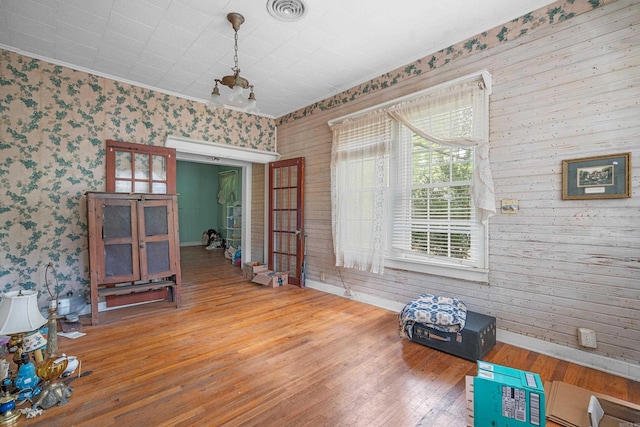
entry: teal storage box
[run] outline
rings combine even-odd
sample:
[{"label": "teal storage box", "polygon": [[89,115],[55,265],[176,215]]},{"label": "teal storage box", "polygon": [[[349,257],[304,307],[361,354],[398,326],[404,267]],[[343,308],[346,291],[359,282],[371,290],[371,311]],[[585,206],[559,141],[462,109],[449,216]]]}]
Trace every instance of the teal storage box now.
[{"label": "teal storage box", "polygon": [[478,361],[478,373],[476,377],[467,377],[467,393],[468,425],[476,427],[490,426],[495,427],[546,427],[544,387],[539,375],[491,363]]}]

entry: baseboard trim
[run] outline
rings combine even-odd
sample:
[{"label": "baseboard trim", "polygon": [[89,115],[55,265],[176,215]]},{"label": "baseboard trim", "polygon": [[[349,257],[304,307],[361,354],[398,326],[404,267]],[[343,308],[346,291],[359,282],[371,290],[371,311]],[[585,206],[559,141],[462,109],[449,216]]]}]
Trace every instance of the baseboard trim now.
[{"label": "baseboard trim", "polygon": [[609,358],[582,350],[564,346],[535,338],[504,330],[497,329],[497,340],[506,343],[522,348],[540,353],[583,366],[624,377],[636,381],[640,381],[640,366],[616,359]]},{"label": "baseboard trim", "polygon": [[[158,300],[153,300],[123,305],[121,306],[108,307],[106,301],[100,302],[98,304],[98,312],[102,312],[114,310],[139,305],[150,304],[148,303],[167,301],[166,299],[156,299]],[[86,304],[84,309],[77,315],[91,315],[91,304]]]},{"label": "baseboard trim", "polygon": [[[640,365],[606,357],[583,350],[568,347],[505,330],[497,329],[497,340],[501,342],[550,356],[573,363],[630,379],[636,381],[640,381]],[[351,290],[322,282],[307,280],[305,285],[310,288],[368,304],[399,313],[406,303],[388,300],[383,298],[355,292]]]}]

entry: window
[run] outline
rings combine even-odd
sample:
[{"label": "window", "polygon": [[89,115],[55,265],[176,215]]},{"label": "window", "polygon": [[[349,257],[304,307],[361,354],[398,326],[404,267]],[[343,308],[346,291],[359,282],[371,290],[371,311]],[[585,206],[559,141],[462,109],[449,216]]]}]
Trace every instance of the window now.
[{"label": "window", "polygon": [[175,149],[162,147],[107,140],[106,150],[106,192],[136,193],[174,194],[176,190],[176,181],[175,177],[176,163]]},{"label": "window", "polygon": [[473,225],[475,221],[474,209],[469,190],[473,165],[473,148],[447,148],[425,140],[403,129],[399,133],[398,144],[401,148],[398,158],[394,163],[397,176],[391,198],[393,219],[392,224],[392,252],[398,256],[416,257],[425,256],[443,257],[463,260],[474,258],[471,246]]},{"label": "window", "polygon": [[491,177],[488,165],[488,92],[480,76],[422,94],[408,101],[380,108],[363,116],[347,119],[333,126],[334,140],[332,151],[332,202],[334,245],[337,266],[382,273],[385,266],[479,281],[487,281],[486,219],[495,211]]}]

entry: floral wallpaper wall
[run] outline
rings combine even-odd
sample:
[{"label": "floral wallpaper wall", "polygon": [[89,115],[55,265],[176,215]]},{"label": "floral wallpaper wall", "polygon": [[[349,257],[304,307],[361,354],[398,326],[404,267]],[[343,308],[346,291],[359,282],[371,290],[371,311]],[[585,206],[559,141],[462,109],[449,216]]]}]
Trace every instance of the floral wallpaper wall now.
[{"label": "floral wallpaper wall", "polygon": [[105,140],[110,139],[150,145],[164,145],[167,134],[270,151],[275,151],[275,124],[273,119],[222,109],[211,110],[206,105],[66,68],[0,49],[0,292],[21,289],[40,290],[39,304],[46,307],[48,296],[45,284],[45,268],[51,261],[58,276],[48,275],[50,286],[62,296],[70,292],[89,291],[85,192],[105,190]]},{"label": "floral wallpaper wall", "polygon": [[332,97],[275,120],[227,110],[211,110],[202,104],[43,62],[0,49],[0,293],[21,288],[40,290],[40,304],[46,305],[47,295],[44,276],[46,265],[50,262],[55,266],[61,296],[70,291],[88,290],[88,272],[85,191],[104,191],[104,146],[106,138],[150,145],[162,145],[169,134],[275,152],[275,129],[277,125],[346,103],[375,91],[389,88],[402,81],[446,65],[459,58],[469,56],[609,3],[616,0],[560,0],[553,4],[454,45]]}]

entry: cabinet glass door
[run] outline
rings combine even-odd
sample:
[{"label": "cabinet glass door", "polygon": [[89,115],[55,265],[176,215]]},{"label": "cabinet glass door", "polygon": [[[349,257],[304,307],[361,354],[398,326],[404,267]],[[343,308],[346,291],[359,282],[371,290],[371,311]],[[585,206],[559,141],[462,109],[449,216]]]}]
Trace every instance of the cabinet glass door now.
[{"label": "cabinet glass door", "polygon": [[139,220],[140,224],[140,229],[143,234],[140,239],[140,258],[142,275],[141,279],[145,280],[168,276],[176,270],[177,266],[176,254],[172,249],[176,245],[175,232],[173,225],[175,212],[169,200],[144,200],[139,203],[141,208]]},{"label": "cabinet glass door", "polygon": [[99,241],[103,247],[98,250],[104,254],[103,260],[104,264],[98,271],[99,283],[106,283],[123,282],[135,280],[139,277],[139,260],[137,247],[138,243],[137,214],[136,202],[127,200],[103,200],[96,204],[97,216],[102,222],[102,237]]}]

